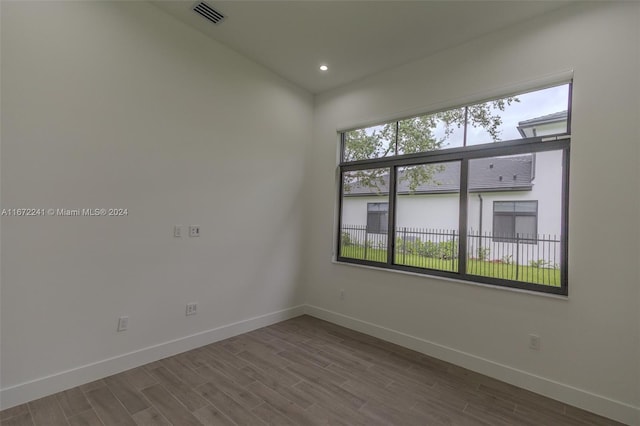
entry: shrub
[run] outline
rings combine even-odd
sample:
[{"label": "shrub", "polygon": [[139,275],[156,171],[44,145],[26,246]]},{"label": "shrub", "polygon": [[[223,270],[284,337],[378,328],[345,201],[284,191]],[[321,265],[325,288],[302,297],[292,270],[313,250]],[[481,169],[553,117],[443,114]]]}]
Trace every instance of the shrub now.
[{"label": "shrub", "polygon": [[344,246],[350,246],[354,244],[353,239],[352,241],[351,236],[348,232],[344,231],[341,234],[341,245]]},{"label": "shrub", "polygon": [[437,257],[441,259],[449,260],[457,257],[457,251],[458,247],[454,240],[450,240],[445,242],[441,242],[437,244]]},{"label": "shrub", "polygon": [[506,255],[501,258],[502,263],[510,265],[511,264],[513,264],[513,256],[511,255]]},{"label": "shrub", "polygon": [[490,248],[486,247],[479,247],[477,250],[477,256],[478,260],[483,260],[483,261],[488,259],[490,252]]},{"label": "shrub", "polygon": [[536,268],[543,268],[551,264],[547,261],[543,259],[539,259],[537,260],[533,260],[529,261],[529,266]]}]

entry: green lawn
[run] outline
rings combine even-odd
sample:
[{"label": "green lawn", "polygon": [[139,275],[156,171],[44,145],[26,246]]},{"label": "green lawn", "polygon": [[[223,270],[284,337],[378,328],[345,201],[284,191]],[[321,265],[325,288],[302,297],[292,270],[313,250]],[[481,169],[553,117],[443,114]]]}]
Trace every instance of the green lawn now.
[{"label": "green lawn", "polygon": [[[556,287],[560,287],[560,270],[552,268],[539,268],[527,266],[492,262],[472,259],[467,261],[467,274],[498,278],[545,285]],[[404,253],[396,253],[396,264],[436,270],[458,272],[458,260],[431,258],[413,254]],[[341,256],[356,259],[365,259],[365,247],[353,245],[341,247]],[[366,248],[366,260],[381,262],[387,262],[387,249]]]}]

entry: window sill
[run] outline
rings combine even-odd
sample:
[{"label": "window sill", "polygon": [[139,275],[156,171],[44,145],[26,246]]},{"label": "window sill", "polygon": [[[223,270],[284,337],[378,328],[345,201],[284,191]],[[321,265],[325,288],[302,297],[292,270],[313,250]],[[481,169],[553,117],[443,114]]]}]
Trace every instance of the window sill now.
[{"label": "window sill", "polygon": [[397,274],[402,274],[417,277],[456,283],[459,284],[475,286],[486,288],[491,290],[506,291],[529,295],[567,301],[569,296],[534,291],[515,288],[492,285],[476,282],[434,275],[430,275],[394,269],[384,268],[339,261],[334,258],[330,261],[334,264],[352,267],[361,268]]}]

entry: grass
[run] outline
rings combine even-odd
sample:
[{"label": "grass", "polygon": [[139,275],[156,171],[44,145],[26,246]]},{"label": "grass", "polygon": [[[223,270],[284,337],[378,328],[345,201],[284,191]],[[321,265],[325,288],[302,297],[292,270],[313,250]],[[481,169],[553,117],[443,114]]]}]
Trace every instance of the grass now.
[{"label": "grass", "polygon": [[[542,268],[480,260],[470,258],[467,262],[467,274],[487,277],[491,277],[510,280],[544,285],[556,287],[560,287],[560,270],[556,268]],[[407,253],[396,253],[395,260],[396,264],[443,271],[458,272],[458,260],[433,258]],[[341,247],[341,256],[344,257],[365,260],[365,247],[354,245]],[[366,260],[387,263],[387,249],[366,248]]]}]

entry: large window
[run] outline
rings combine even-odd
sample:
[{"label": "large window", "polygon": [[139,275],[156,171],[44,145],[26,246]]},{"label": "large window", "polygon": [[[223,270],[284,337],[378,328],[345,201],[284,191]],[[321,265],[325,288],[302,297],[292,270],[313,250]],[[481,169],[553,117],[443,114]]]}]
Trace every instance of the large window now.
[{"label": "large window", "polygon": [[570,141],[571,82],[538,90],[434,112],[341,133],[339,230],[337,240],[339,261],[448,277],[489,284],[567,295],[567,228],[568,172]]}]

